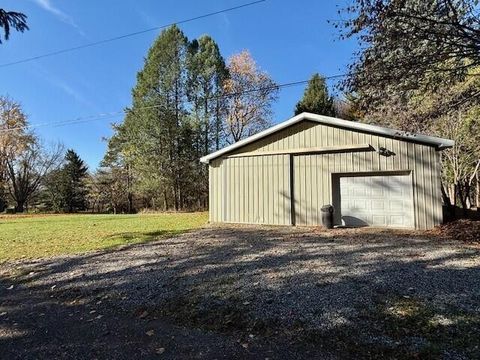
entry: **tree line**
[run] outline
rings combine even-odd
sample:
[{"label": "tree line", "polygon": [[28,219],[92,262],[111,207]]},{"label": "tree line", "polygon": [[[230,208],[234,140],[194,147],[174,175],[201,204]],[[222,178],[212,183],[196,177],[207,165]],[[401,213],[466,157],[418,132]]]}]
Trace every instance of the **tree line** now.
[{"label": "tree line", "polygon": [[[114,134],[108,140],[108,148],[99,168],[90,174],[84,163],[72,149],[63,154],[59,148],[47,149],[33,133],[28,131],[28,122],[19,105],[9,98],[2,98],[5,106],[0,111],[0,136],[4,141],[17,144],[11,152],[6,144],[0,151],[2,182],[2,204],[14,206],[17,211],[23,211],[29,204],[38,209],[60,212],[89,211],[134,212],[144,208],[167,210],[206,209],[208,202],[208,168],[199,162],[199,158],[228,144],[238,141],[271,125],[272,103],[277,99],[278,87],[268,74],[260,69],[248,51],[244,50],[225,61],[216,42],[208,35],[190,41],[177,26],[171,26],[160,34],[149,50],[142,69],[137,73],[137,82],[132,91],[132,106],[126,109],[123,122],[113,126]],[[9,107],[14,107],[17,113],[13,122]],[[30,176],[19,180],[19,174],[25,173],[25,166]],[[34,155],[28,164],[24,162],[24,157]],[[34,176],[37,180],[27,186]],[[18,181],[25,183],[17,186]]]},{"label": "tree line", "polygon": [[[76,211],[89,209],[93,211],[133,212],[143,208],[166,210],[186,210],[206,208],[208,201],[208,170],[197,161],[202,156],[257,132],[271,125],[272,105],[277,99],[279,88],[269,75],[258,67],[248,51],[243,51],[225,60],[216,42],[208,35],[190,41],[176,25],[161,32],[149,50],[132,92],[132,106],[126,109],[124,121],[113,126],[114,134],[108,140],[108,148],[99,169],[89,173],[83,162],[73,150],[65,151],[58,146],[45,147],[35,135],[27,130],[27,121],[19,105],[7,98],[2,98],[1,108],[0,191],[0,209],[13,203],[19,212],[33,203],[52,211]],[[451,1],[447,0],[356,0],[343,11],[343,20],[332,24],[339,29],[339,38],[356,38],[361,45],[338,88],[342,96],[331,96],[325,78],[318,74],[312,76],[302,97],[294,109],[294,113],[309,112],[392,127],[409,132],[418,132],[454,139],[457,145],[441,153],[442,169],[442,193],[445,206],[469,208],[480,205],[480,16],[479,6],[472,0]],[[10,27],[22,32],[28,29],[25,15],[12,12],[0,12],[0,27],[4,27],[4,38],[8,39]]]},{"label": "tree line", "polygon": [[205,209],[208,203],[208,167],[198,162],[199,158],[228,144],[239,140],[269,126],[272,102],[276,99],[278,88],[269,75],[258,67],[248,51],[242,51],[225,61],[216,42],[208,35],[190,41],[177,26],[172,26],[161,33],[148,52],[142,69],[137,75],[137,82],[132,91],[132,107],[127,109],[124,121],[114,127],[114,134],[108,141],[108,149],[99,173],[111,176],[118,189],[124,189],[123,204],[116,204],[124,211],[131,211],[140,207],[136,202],[140,201],[141,206],[165,210]]}]

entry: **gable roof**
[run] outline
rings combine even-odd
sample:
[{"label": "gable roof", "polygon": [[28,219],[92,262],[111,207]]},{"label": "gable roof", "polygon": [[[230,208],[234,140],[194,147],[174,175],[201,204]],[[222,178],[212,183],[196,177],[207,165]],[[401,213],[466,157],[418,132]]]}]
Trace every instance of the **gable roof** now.
[{"label": "gable roof", "polygon": [[302,121],[306,120],[326,125],[359,131],[372,134],[403,140],[434,146],[437,150],[441,150],[452,147],[455,144],[453,140],[446,139],[419,134],[411,133],[399,130],[373,125],[326,116],[309,113],[304,112],[290,119],[269,128],[256,134],[230,145],[199,159],[202,163],[208,163],[212,160],[239,148],[254,142]]}]

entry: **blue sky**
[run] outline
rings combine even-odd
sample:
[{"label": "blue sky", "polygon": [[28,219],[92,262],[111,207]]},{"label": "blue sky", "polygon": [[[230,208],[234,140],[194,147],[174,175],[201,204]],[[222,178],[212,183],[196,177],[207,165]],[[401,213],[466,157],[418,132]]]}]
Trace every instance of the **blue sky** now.
[{"label": "blue sky", "polygon": [[[341,41],[334,27],[326,21],[339,19],[338,10],[345,5],[345,1],[291,0],[269,0],[260,4],[181,25],[189,40],[208,33],[216,40],[225,58],[244,49],[248,49],[262,69],[268,72],[278,84],[307,79],[316,71],[327,76],[345,72],[346,65],[351,61],[356,45],[354,41]],[[22,104],[32,125],[66,121],[98,114],[118,111],[131,104],[130,92],[135,83],[136,72],[142,67],[144,55],[159,32],[155,31],[103,45],[0,69],[0,94],[6,94]],[[3,0],[1,6],[7,9],[26,13],[31,30],[23,34],[13,33],[10,40],[0,45],[0,64],[57,50],[177,21],[249,2],[249,0],[121,0]],[[34,130],[47,142],[62,142],[66,147],[75,149],[93,170],[102,158],[107,145],[102,139],[111,135],[111,123],[121,121],[121,115],[110,118],[60,127],[42,126]],[[296,103],[303,93],[304,86],[281,89],[279,100],[274,106],[274,123],[290,118]]]}]

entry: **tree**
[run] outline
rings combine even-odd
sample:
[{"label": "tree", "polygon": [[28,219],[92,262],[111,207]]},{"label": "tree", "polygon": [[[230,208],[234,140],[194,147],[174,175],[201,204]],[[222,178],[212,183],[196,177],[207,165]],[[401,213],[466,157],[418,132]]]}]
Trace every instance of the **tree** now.
[{"label": "tree", "polygon": [[278,87],[268,74],[260,70],[248,51],[244,50],[238,54],[233,55],[229,58],[227,67],[229,72],[229,78],[225,81],[224,86],[227,102],[227,114],[226,123],[227,141],[232,143],[254,134],[261,130],[265,129],[270,124],[271,108],[273,102],[277,99],[278,93]]},{"label": "tree", "polygon": [[123,178],[124,173],[114,168],[100,168],[96,173],[89,177],[87,182],[89,191],[88,194],[88,199],[93,212],[96,208],[98,212],[106,211],[115,213],[128,211],[127,189],[125,187],[126,183]]},{"label": "tree", "polygon": [[162,32],[152,45],[145,59],[143,67],[137,76],[137,82],[132,91],[132,106],[126,110],[126,115],[123,122],[114,126],[114,134],[108,141],[108,149],[101,166],[119,181],[125,180],[127,184],[118,189],[126,189],[129,206],[132,210],[134,200],[148,199],[149,205],[161,209],[190,209],[205,208],[208,203],[208,168],[197,160],[226,143],[224,130],[227,106],[225,83],[228,78],[228,69],[217,45],[211,37],[203,36],[197,40],[189,41],[177,26],[172,26]]},{"label": "tree", "polygon": [[61,167],[52,170],[44,177],[42,189],[40,198],[43,204],[47,210],[53,211],[58,213],[60,212],[64,212],[66,208],[65,197],[65,190],[67,183],[65,177],[65,173]]},{"label": "tree", "polygon": [[4,96],[0,96],[0,211],[3,211],[7,203],[7,194],[5,191],[7,187],[7,179],[8,175],[7,160],[12,160],[30,144],[33,142],[33,135],[27,132],[28,122],[27,117],[21,108],[20,104],[9,98]]},{"label": "tree", "polygon": [[87,197],[88,191],[86,182],[88,177],[88,168],[84,162],[73,149],[68,149],[61,164],[58,168],[55,168],[48,173],[43,181],[43,195],[47,208],[57,212],[68,212],[70,213],[87,209]]},{"label": "tree", "polygon": [[121,126],[114,126],[115,134],[109,139],[107,139],[108,143],[107,151],[101,163],[103,173],[97,171],[97,175],[103,175],[109,170],[114,177],[115,175],[116,181],[122,181],[125,183],[118,188],[125,189],[126,193],[124,195],[127,200],[127,212],[131,213],[135,212],[134,203],[134,197],[133,186],[135,179],[133,175],[133,163],[134,159],[132,156],[131,146],[128,146],[128,140],[125,136],[125,132]]},{"label": "tree", "polygon": [[127,109],[127,114],[123,123],[117,126],[115,136],[118,141],[117,151],[121,151],[123,157],[126,153],[135,171],[139,174],[137,181],[141,182],[145,180],[144,184],[149,183],[146,179],[153,176],[160,181],[160,188],[163,194],[164,200],[168,208],[173,203],[174,209],[179,210],[183,205],[184,196],[182,186],[184,179],[183,165],[185,161],[193,161],[194,159],[179,159],[180,150],[183,145],[181,141],[182,128],[189,125],[188,115],[186,109],[186,83],[187,78],[186,69],[186,61],[188,40],[178,27],[172,26],[162,32],[149,50],[143,69],[137,74],[137,83],[132,91],[133,104],[131,109]]},{"label": "tree", "polygon": [[[188,159],[201,157],[223,146],[223,119],[225,112],[225,102],[223,96],[223,84],[228,75],[225,62],[215,41],[206,35],[190,42],[187,60],[187,96],[193,107],[189,124],[182,129],[183,143],[192,142],[183,147],[184,154]],[[187,193],[198,193],[197,198],[190,201],[198,201],[198,207],[206,207],[208,202],[208,167],[199,165],[191,166],[184,164],[190,173],[190,177],[199,180],[195,186]]]},{"label": "tree", "polygon": [[24,147],[15,157],[8,156],[6,160],[8,190],[9,194],[15,203],[17,212],[23,212],[31,199],[36,194],[39,189],[43,179],[50,170],[55,168],[59,163],[61,159],[62,147],[58,145],[48,150],[42,147],[37,139],[35,139]]},{"label": "tree", "polygon": [[295,110],[295,115],[305,112],[308,112],[321,115],[331,116],[335,116],[335,110],[333,98],[329,95],[327,85],[325,79],[316,72],[311,78],[305,91],[302,99],[297,104]]},{"label": "tree", "polygon": [[65,164],[62,169],[62,174],[65,183],[63,196],[67,212],[73,212],[86,209],[86,193],[87,195],[85,180],[88,174],[88,168],[84,162],[74,150],[70,149],[66,151],[65,160]]},{"label": "tree", "polygon": [[[0,27],[3,28],[4,34],[4,40],[8,40],[10,35],[11,28],[15,29],[15,30],[23,33],[26,30],[30,30],[26,22],[28,17],[23,13],[11,11],[7,11],[3,9],[0,9]],[[0,44],[3,42],[0,36]]]},{"label": "tree", "polygon": [[480,170],[480,107],[477,106],[464,112],[461,111],[443,116],[433,124],[434,130],[442,136],[455,140],[455,146],[442,152],[442,161],[443,165],[442,178],[444,186],[442,191],[446,205],[461,205],[464,210],[468,209],[472,203],[476,202],[477,208],[480,204],[473,199],[472,189],[474,182],[477,181],[476,185],[478,190],[478,174]]},{"label": "tree", "polygon": [[201,156],[205,155],[214,149],[219,149],[221,145],[222,129],[222,117],[224,110],[222,105],[223,84],[229,75],[223,58],[220,53],[218,46],[210,36],[206,35],[192,41],[189,46],[189,55],[187,60],[188,72],[188,95],[189,99],[193,104],[194,116],[203,136],[201,140],[203,146],[200,152]]},{"label": "tree", "polygon": [[480,9],[476,0],[357,0],[345,10],[352,17],[341,24],[343,37],[354,37],[360,40],[361,46],[355,62],[350,66],[349,76],[343,84],[348,91],[363,91],[362,103],[365,108],[375,107],[385,101],[392,93],[398,93],[400,89],[406,96],[408,91],[425,88],[433,89],[439,84],[454,83],[463,77],[467,71],[480,65]]},{"label": "tree", "polygon": [[342,119],[353,121],[357,121],[364,118],[364,114],[360,108],[359,103],[359,99],[358,95],[351,93],[347,93],[343,95],[343,98],[338,98],[334,99],[335,116]]}]

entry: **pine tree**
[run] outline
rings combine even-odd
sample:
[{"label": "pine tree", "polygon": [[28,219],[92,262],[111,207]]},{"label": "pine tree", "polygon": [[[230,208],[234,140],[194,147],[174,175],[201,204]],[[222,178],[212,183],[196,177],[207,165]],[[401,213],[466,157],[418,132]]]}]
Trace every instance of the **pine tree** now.
[{"label": "pine tree", "polygon": [[[219,148],[222,143],[222,117],[224,110],[224,100],[221,96],[223,92],[223,83],[228,74],[224,60],[216,43],[210,36],[205,35],[190,43],[187,60],[188,85],[188,98],[193,104],[192,118],[189,129],[185,129],[183,133],[185,142],[189,140],[184,137],[188,134],[192,135],[191,151],[184,147],[184,150],[190,153],[189,158],[199,158]],[[193,177],[199,179],[193,190],[199,207],[206,207],[208,200],[208,167],[197,164],[190,168]]]},{"label": "pine tree", "polygon": [[220,147],[221,133],[221,110],[218,105],[219,98],[222,93],[222,85],[228,74],[224,60],[216,43],[210,36],[206,35],[192,41],[189,46],[188,67],[188,98],[193,102],[195,117],[201,130],[203,137],[201,140],[203,147],[200,152],[202,156]]},{"label": "pine tree", "polygon": [[59,175],[62,179],[63,186],[62,186],[65,210],[69,212],[73,212],[85,210],[87,202],[86,201],[87,191],[85,183],[85,180],[88,174],[88,168],[84,162],[74,150],[69,149],[64,157],[66,162]]},{"label": "pine tree", "polygon": [[[23,13],[12,11],[8,11],[0,8],[0,28],[3,28],[4,39],[7,40],[9,39],[11,28],[15,29],[15,30],[23,33],[25,30],[29,30],[27,23],[27,16]],[[0,35],[0,44],[2,43],[2,39]]]},{"label": "pine tree", "polygon": [[331,116],[335,116],[335,111],[333,98],[329,95],[327,86],[324,78],[317,73],[312,76],[304,93],[303,97],[297,104],[295,110],[295,116],[303,112],[307,112],[322,115]]},{"label": "pine tree", "polygon": [[182,207],[183,196],[181,182],[183,174],[182,163],[179,159],[182,129],[188,121],[186,107],[187,78],[186,71],[186,61],[188,40],[180,29],[176,26],[172,26],[161,33],[150,49],[145,60],[143,69],[137,74],[137,82],[132,91],[132,108],[128,110],[123,124],[117,127],[114,137],[120,141],[116,146],[123,156],[128,155],[129,162],[139,176],[136,185],[146,193],[161,193],[166,209],[172,206],[177,210]]}]

